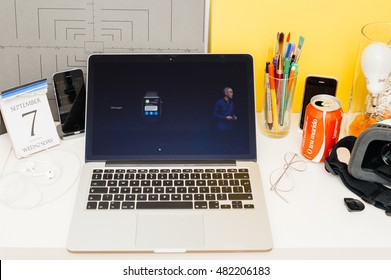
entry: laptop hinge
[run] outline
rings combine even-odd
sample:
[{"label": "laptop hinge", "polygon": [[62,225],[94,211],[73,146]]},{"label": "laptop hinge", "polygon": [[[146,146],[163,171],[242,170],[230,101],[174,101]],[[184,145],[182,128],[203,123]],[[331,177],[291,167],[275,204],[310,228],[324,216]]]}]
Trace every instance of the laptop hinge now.
[{"label": "laptop hinge", "polygon": [[236,166],[236,160],[218,160],[214,161],[204,160],[143,160],[137,161],[106,161],[106,167],[115,166],[157,166],[199,166],[203,165],[210,166]]}]

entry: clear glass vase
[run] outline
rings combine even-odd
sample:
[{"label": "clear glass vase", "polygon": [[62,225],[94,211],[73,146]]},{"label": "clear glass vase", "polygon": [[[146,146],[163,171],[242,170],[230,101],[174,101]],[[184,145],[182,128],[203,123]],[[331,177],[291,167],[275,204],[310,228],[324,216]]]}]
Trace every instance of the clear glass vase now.
[{"label": "clear glass vase", "polygon": [[345,131],[346,135],[358,136],[364,130],[376,122],[391,118],[391,23],[383,22],[381,23],[371,23],[364,26],[361,31],[361,35],[356,63],[355,72],[350,99],[348,112],[345,117]]}]

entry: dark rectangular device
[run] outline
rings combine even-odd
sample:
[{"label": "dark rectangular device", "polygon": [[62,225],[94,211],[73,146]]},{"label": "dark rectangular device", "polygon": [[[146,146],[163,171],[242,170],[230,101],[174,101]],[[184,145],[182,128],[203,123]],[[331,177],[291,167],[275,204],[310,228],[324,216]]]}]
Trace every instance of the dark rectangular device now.
[{"label": "dark rectangular device", "polygon": [[81,69],[71,69],[70,71],[58,72],[53,75],[53,79],[56,99],[61,127],[62,132],[64,136],[76,134],[84,131],[85,121],[85,107],[86,93],[84,81],[84,75]]},{"label": "dark rectangular device", "polygon": [[314,76],[308,76],[306,79],[303,99],[301,111],[300,125],[300,129],[303,129],[304,119],[306,108],[309,103],[312,97],[319,94],[325,94],[333,96],[337,95],[336,94],[337,85],[337,81],[334,77]]},{"label": "dark rectangular device", "polygon": [[[107,55],[90,55],[88,69],[88,79],[86,125],[86,156],[89,161],[110,160],[114,161],[129,160],[230,160],[255,158],[255,127],[253,111],[254,101],[252,58],[248,55],[200,55],[196,54],[182,55]],[[235,92],[229,103],[229,108],[238,117],[233,121],[227,120],[225,116],[220,116],[228,109],[224,91],[228,86]]]}]

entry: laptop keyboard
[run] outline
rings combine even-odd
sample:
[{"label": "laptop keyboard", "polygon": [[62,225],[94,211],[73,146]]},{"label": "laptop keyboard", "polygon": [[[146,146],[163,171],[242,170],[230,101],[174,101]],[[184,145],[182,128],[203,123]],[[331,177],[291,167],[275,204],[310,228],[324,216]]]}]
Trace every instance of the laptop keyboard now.
[{"label": "laptop keyboard", "polygon": [[248,169],[117,169],[109,168],[107,169],[94,169],[93,171],[86,209],[109,209],[114,210],[125,209],[129,210],[134,209],[250,209],[254,208]]}]

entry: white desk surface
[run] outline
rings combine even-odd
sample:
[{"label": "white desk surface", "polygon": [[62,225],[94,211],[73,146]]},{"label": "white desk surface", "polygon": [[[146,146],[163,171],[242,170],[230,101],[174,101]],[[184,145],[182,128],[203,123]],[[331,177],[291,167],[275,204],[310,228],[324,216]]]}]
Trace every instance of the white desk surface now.
[{"label": "white desk surface", "polygon": [[[364,211],[352,213],[348,212],[343,202],[344,197],[356,197],[342,183],[339,178],[326,172],[323,164],[307,162],[307,170],[303,172],[293,172],[296,188],[285,195],[289,203],[284,202],[273,192],[269,190],[269,174],[274,170],[283,166],[285,153],[289,151],[300,153],[301,136],[297,130],[298,116],[294,114],[290,134],[281,140],[268,138],[259,133],[258,142],[258,154],[274,243],[273,251],[262,253],[197,253],[175,254],[78,254],[70,253],[65,249],[65,245],[76,193],[76,184],[73,184],[65,194],[53,202],[31,209],[14,209],[0,203],[0,259],[136,259],[140,260],[155,259],[282,259],[391,259],[391,217],[386,216],[383,211],[367,204]],[[17,161],[10,147],[8,134],[0,135],[0,175],[4,176],[8,174]],[[54,149],[73,151],[83,163],[84,137],[64,141]]]}]

